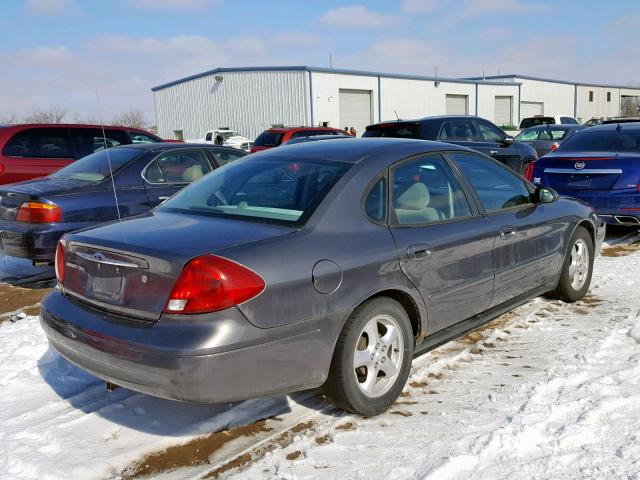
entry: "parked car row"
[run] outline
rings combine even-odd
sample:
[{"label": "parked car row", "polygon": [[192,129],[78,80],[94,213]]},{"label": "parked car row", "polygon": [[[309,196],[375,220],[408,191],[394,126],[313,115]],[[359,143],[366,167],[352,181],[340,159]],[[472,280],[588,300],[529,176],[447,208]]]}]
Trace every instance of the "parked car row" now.
[{"label": "parked car row", "polygon": [[[490,122],[477,117],[445,116],[370,124],[361,140],[346,136],[338,129],[300,127],[266,130],[257,154],[246,156],[240,149],[213,145],[154,143],[103,148],[43,179],[5,186],[0,193],[0,247],[11,254],[48,262],[54,257],[58,287],[43,302],[41,322],[52,346],[72,362],[106,381],[165,398],[198,402],[225,402],[319,387],[338,407],[367,416],[387,410],[405,386],[414,352],[429,349],[474,328],[534,296],[545,294],[571,302],[582,298],[589,288],[594,260],[605,234],[605,223],[638,221],[640,186],[635,164],[640,154],[640,124],[606,125],[582,129],[574,125],[542,125],[522,132],[523,142],[514,140]],[[539,160],[535,147],[551,140],[560,144]],[[612,198],[624,205],[607,213]],[[562,193],[584,198],[588,203],[558,195]]]}]

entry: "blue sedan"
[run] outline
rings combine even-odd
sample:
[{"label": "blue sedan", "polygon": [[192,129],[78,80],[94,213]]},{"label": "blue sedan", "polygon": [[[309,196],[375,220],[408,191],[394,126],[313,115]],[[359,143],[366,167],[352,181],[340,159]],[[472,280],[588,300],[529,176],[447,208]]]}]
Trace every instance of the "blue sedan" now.
[{"label": "blue sedan", "polygon": [[57,242],[64,233],[125,217],[141,214],[156,206],[184,187],[217,167],[246,155],[243,151],[228,147],[188,144],[156,143],[123,146],[94,153],[44,178],[3,186],[0,190],[0,253],[30,259],[39,265],[53,262]]},{"label": "blue sedan", "polygon": [[561,144],[557,150],[539,159],[535,164],[533,175],[533,184],[554,188],[560,193],[578,198],[592,205],[602,219],[612,225],[640,226],[640,123],[626,123],[595,126],[578,132]]}]

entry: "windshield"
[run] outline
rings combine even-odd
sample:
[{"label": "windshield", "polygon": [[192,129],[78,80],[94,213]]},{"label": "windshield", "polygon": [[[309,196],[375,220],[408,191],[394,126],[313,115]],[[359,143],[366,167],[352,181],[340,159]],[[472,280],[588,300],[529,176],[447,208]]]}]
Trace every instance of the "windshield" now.
[{"label": "windshield", "polygon": [[311,215],[329,191],[352,165],[348,163],[320,160],[302,160],[284,157],[273,157],[266,159],[251,159],[237,161],[216,170],[199,181],[181,191],[159,207],[160,211],[166,211],[222,217],[230,217],[290,224],[303,224]]},{"label": "windshield", "polygon": [[224,138],[222,139],[227,140],[235,136],[239,136],[238,135],[236,132],[230,131],[226,131],[222,132],[222,131],[218,133]]},{"label": "windshield", "polygon": [[130,148],[114,148],[97,152],[78,160],[50,175],[50,177],[60,179],[70,179],[91,182],[100,182],[110,176],[110,170],[109,161],[111,165],[111,171],[115,171],[143,153],[143,150]]},{"label": "windshield", "polygon": [[619,151],[640,153],[640,131],[624,132],[618,133],[616,130],[604,132],[594,132],[589,130],[574,135],[561,144],[560,150],[564,152],[589,151],[596,151],[600,152],[607,151],[617,152]]},{"label": "windshield", "polygon": [[274,132],[266,131],[262,133],[255,139],[254,146],[265,146],[274,147],[280,145],[284,134]]},{"label": "windshield", "polygon": [[390,124],[386,125],[383,125],[367,127],[362,137],[380,137],[403,138],[420,138],[420,134],[419,125],[415,124]]}]

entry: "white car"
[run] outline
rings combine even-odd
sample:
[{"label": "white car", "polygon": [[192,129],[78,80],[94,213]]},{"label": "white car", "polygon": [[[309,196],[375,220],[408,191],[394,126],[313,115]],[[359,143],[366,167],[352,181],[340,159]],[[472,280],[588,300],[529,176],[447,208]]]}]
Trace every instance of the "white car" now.
[{"label": "white car", "polygon": [[231,147],[243,150],[249,153],[253,142],[238,133],[227,128],[219,128],[219,129],[207,131],[204,139],[188,140],[189,143],[204,143],[228,146]]},{"label": "white car", "polygon": [[536,116],[523,118],[520,123],[519,128],[521,130],[531,127],[540,125],[553,124],[580,125],[579,122],[573,117],[566,115],[557,115],[553,116],[539,115],[534,115]]}]

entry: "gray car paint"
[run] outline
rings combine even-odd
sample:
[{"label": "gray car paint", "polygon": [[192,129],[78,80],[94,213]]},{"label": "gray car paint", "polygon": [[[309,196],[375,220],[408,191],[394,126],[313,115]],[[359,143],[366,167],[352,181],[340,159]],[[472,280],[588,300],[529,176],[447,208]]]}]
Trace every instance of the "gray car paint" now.
[{"label": "gray car paint", "polygon": [[[367,219],[362,209],[362,199],[373,179],[385,175],[392,164],[408,157],[432,152],[470,150],[442,143],[397,139],[366,139],[358,140],[313,142],[254,154],[241,162],[262,156],[286,156],[339,159],[355,164],[332,189],[305,225],[297,229],[238,220],[176,215],[156,210],[145,216],[68,235],[69,261],[85,268],[73,251],[83,247],[148,263],[130,277],[137,282],[143,270],[148,276],[147,284],[126,302],[105,302],[89,297],[79,299],[63,287],[52,292],[43,302],[42,324],[54,348],[71,361],[102,378],[149,394],[182,400],[220,402],[320,386],[327,377],[337,336],[352,310],[373,295],[385,294],[400,299],[410,310],[417,347],[434,333],[443,336],[449,327],[462,332],[463,318],[501,303],[501,312],[522,288],[535,294],[557,282],[560,261],[548,262],[566,252],[570,236],[580,222],[592,230],[599,243],[605,233],[590,207],[572,200],[561,199],[553,203],[502,212],[500,221],[485,215],[476,204],[474,219],[444,222],[427,227],[399,229]],[[262,294],[242,304],[220,312],[200,315],[158,315],[158,306],[166,302],[171,286],[188,260],[203,253],[214,253],[249,267],[263,277],[267,287]],[[433,265],[408,263],[406,247],[410,242],[433,246]],[[510,246],[491,249],[499,234],[497,227],[506,221],[521,232]],[[498,267],[495,287],[490,264]],[[139,296],[148,297],[145,314]],[[455,316],[463,301],[467,310]],[[527,296],[524,291],[516,300],[521,303]]]}]

